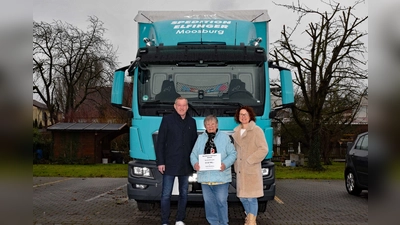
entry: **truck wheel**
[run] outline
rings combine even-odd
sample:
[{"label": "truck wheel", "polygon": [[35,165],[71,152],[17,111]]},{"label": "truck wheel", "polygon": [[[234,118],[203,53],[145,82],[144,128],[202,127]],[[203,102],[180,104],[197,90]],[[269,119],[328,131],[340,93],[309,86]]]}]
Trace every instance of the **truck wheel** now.
[{"label": "truck wheel", "polygon": [[153,209],[155,204],[153,203],[138,201],[137,200],[137,204],[139,211],[149,211]]},{"label": "truck wheel", "polygon": [[350,170],[346,172],[345,179],[346,189],[349,194],[354,195],[358,195],[360,194],[362,190],[358,187],[357,186],[357,182],[356,178],[354,174],[351,170]]},{"label": "truck wheel", "polygon": [[262,213],[265,212],[266,212],[267,205],[267,201],[263,202],[258,202],[258,212]]}]

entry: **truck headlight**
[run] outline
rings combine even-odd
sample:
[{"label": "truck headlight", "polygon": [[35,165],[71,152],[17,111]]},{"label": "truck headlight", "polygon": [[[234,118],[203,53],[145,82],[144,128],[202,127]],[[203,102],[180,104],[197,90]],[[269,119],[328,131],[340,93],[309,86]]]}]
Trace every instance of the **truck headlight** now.
[{"label": "truck headlight", "polygon": [[153,178],[153,176],[150,169],[146,167],[133,167],[133,174],[137,176],[141,176],[149,178]]},{"label": "truck headlight", "polygon": [[269,175],[269,168],[264,168],[260,169],[262,170],[262,175],[265,176]]},{"label": "truck headlight", "polygon": [[191,177],[190,175],[188,181],[191,182],[197,182],[197,173],[193,173]]}]

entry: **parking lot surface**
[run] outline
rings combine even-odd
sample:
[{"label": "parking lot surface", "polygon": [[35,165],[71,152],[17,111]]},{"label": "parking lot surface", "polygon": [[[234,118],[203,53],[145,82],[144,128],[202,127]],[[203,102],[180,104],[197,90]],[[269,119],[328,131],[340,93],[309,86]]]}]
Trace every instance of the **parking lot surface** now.
[{"label": "parking lot surface", "polygon": [[[160,209],[156,206],[153,211],[139,212],[135,200],[128,200],[126,193],[127,178],[91,178],[33,177],[33,225],[78,224],[114,224],[155,225],[160,224]],[[351,196],[346,191],[343,180],[277,180],[276,196],[274,201],[268,202],[267,211],[258,215],[256,224],[297,224],[341,224],[345,225],[356,224],[368,224],[368,192],[364,192],[359,196]],[[187,225],[197,225],[208,224],[205,218],[204,209],[201,205],[193,205],[189,204],[187,208],[187,215],[185,221]],[[245,216],[240,205],[231,204],[229,208],[230,225],[243,224]],[[172,221],[176,213],[176,207],[172,206],[171,217]]]}]

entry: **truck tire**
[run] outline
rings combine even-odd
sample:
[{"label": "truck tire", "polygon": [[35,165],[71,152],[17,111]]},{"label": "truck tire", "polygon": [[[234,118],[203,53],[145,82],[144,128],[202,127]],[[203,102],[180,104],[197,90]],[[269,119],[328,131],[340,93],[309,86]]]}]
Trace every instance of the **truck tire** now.
[{"label": "truck tire", "polygon": [[266,212],[267,205],[267,201],[263,202],[258,202],[258,211],[259,213],[263,213]]},{"label": "truck tire", "polygon": [[137,204],[139,211],[149,211],[153,209],[155,204],[150,202],[138,201],[137,200]]}]

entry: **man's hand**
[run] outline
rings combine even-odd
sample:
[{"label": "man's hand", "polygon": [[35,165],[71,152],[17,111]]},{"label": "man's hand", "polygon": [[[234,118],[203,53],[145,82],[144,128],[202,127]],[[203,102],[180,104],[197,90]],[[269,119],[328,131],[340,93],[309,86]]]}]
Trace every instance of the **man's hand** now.
[{"label": "man's hand", "polygon": [[165,165],[160,165],[159,164],[158,169],[161,174],[164,174],[165,169]]}]

